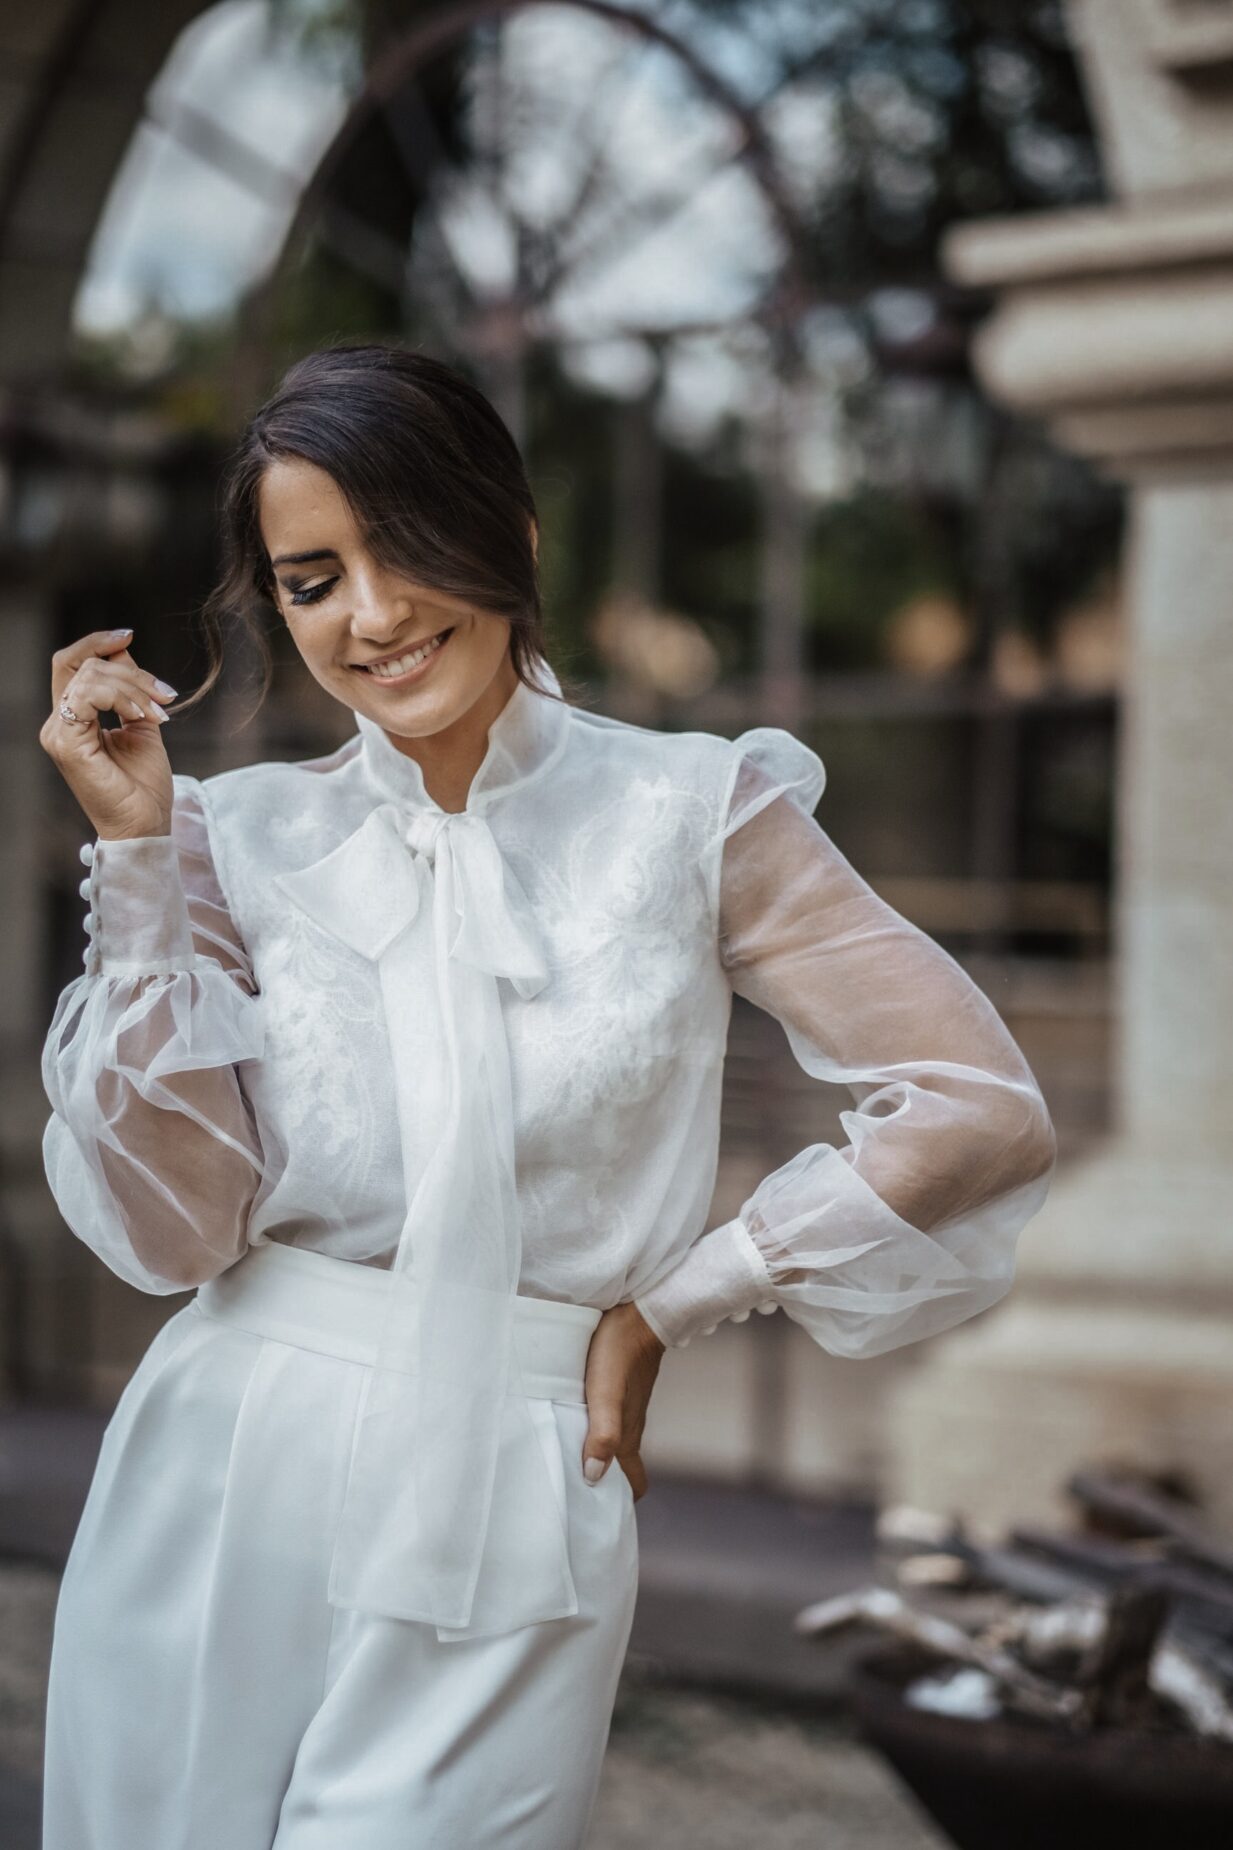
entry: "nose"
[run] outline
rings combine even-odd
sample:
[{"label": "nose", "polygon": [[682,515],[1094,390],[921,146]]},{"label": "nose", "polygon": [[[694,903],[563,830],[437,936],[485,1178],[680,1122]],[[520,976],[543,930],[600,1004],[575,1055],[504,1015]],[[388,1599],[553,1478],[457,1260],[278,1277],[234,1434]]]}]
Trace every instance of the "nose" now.
[{"label": "nose", "polygon": [[354,573],[351,580],[352,587],[350,628],[353,635],[378,646],[396,636],[414,622],[414,600],[406,584],[393,574],[370,569]]}]

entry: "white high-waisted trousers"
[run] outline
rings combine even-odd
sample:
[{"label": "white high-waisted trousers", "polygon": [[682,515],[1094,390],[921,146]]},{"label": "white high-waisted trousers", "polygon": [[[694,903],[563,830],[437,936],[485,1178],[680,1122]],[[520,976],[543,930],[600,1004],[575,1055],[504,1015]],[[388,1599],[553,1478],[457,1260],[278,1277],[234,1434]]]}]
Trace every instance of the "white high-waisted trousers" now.
[{"label": "white high-waisted trousers", "polygon": [[533,1379],[559,1428],[570,1549],[579,1613],[496,1636],[440,1642],[432,1625],[330,1608],[325,1592],[360,1392],[374,1349],[385,1275],[379,1270],[272,1243],[256,1248],[168,1320],[147,1351],[113,1413],[61,1588],[53,1640],[45,1765],[44,1850],[581,1850],[586,1836],[634,1608],[638,1560],[632,1489],[615,1460],[596,1487],[582,1477],[585,1352],[599,1312],[587,1307],[519,1297],[519,1318],[545,1371]]}]

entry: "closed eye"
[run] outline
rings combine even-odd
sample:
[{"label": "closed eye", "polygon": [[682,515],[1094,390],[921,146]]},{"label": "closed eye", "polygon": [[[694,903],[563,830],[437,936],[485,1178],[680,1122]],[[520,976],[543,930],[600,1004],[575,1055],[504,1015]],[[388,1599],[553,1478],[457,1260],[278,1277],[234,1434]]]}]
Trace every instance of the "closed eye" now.
[{"label": "closed eye", "polygon": [[324,581],[320,584],[298,590],[291,594],[289,601],[294,605],[304,605],[318,602],[329,592],[338,581],[337,576]]}]

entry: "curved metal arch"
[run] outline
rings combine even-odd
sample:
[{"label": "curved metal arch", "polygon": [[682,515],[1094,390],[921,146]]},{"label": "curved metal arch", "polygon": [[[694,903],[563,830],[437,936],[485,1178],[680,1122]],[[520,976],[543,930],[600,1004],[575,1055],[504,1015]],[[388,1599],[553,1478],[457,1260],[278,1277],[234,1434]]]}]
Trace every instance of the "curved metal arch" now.
[{"label": "curved metal arch", "polygon": [[656,20],[613,0],[457,0],[407,32],[375,59],[361,90],[303,192],[283,243],[283,256],[259,294],[275,288],[287,253],[301,244],[312,221],[328,209],[328,191],[359,136],[378,108],[389,108],[425,61],[477,27],[543,5],[565,6],[608,22],[664,49],[687,70],[702,93],[739,126],[740,140],[731,158],[747,164],[783,238],[786,256],[771,300],[775,311],[768,319],[773,332],[791,349],[795,346],[795,320],[810,298],[799,257],[805,238],[758,115],[683,39]]}]

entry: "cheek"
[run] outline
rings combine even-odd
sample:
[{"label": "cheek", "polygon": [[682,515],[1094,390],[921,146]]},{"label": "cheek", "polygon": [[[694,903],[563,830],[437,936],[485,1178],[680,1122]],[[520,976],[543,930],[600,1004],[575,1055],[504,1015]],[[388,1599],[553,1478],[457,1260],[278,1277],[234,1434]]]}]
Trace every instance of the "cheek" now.
[{"label": "cheek", "polygon": [[322,617],[312,620],[306,620],[293,611],[286,619],[287,628],[292,642],[308,669],[318,680],[335,679],[345,671],[339,664],[339,641],[335,626],[330,624]]},{"label": "cheek", "polygon": [[508,648],[509,638],[509,625],[487,616],[475,616],[463,631],[461,638],[465,642],[471,661],[493,671],[498,667]]}]

